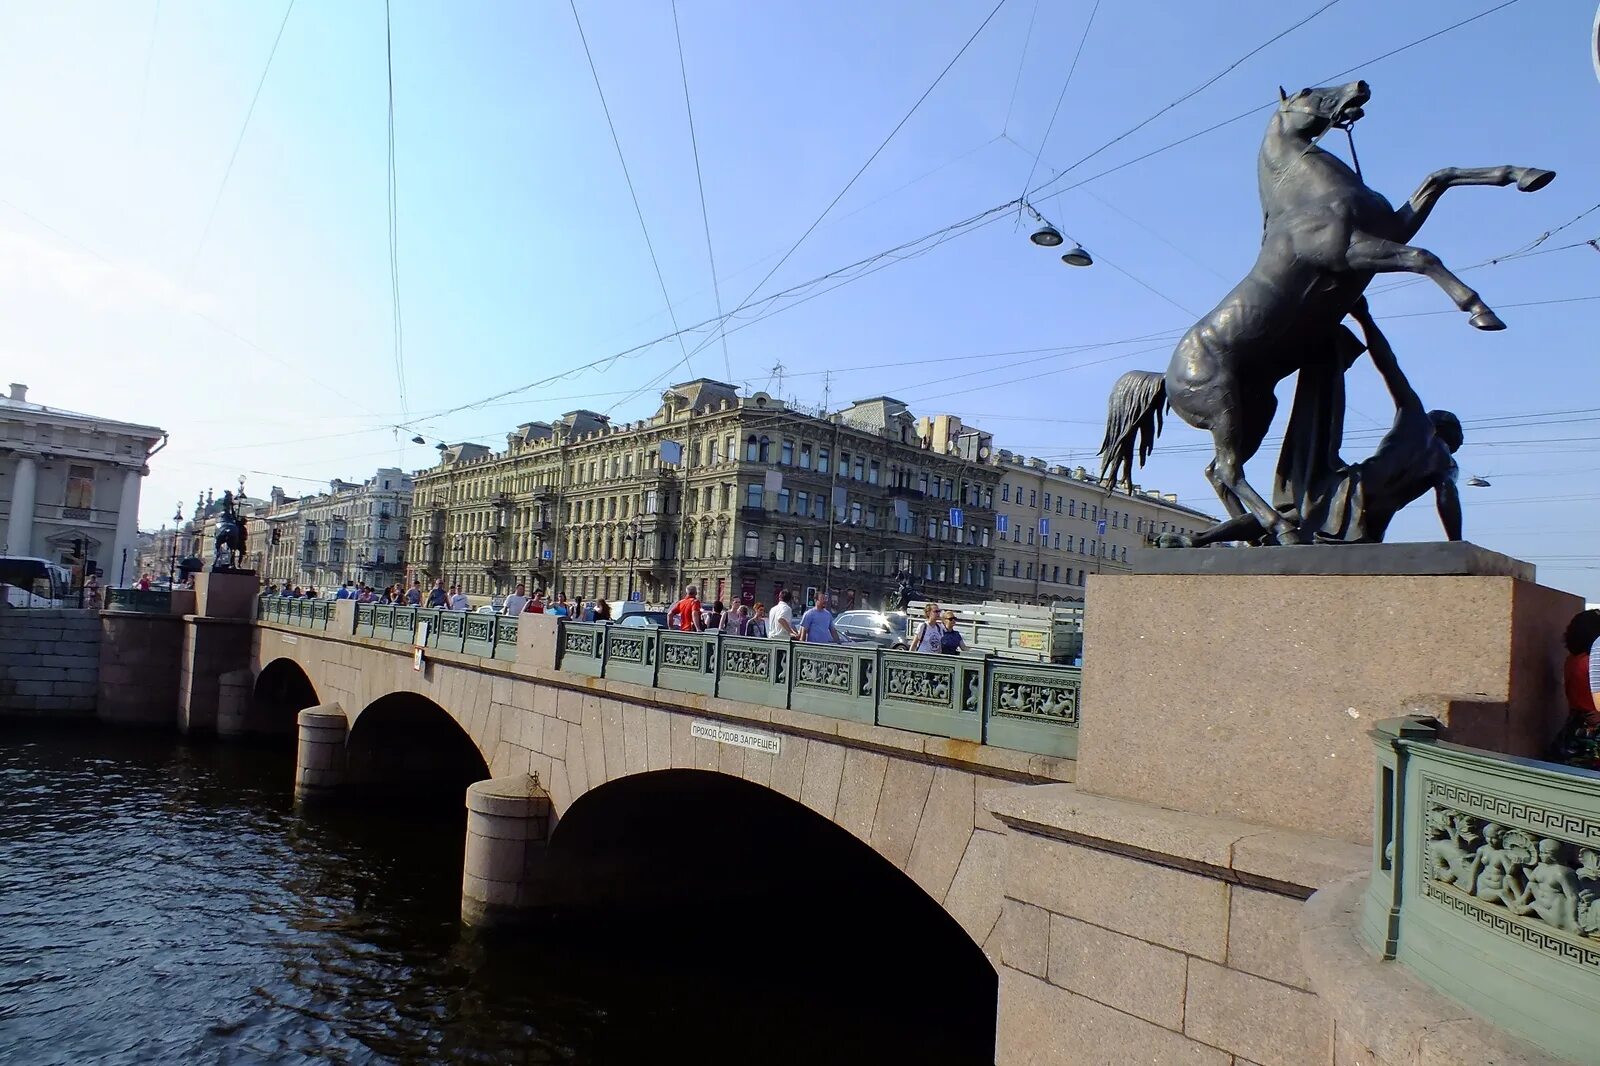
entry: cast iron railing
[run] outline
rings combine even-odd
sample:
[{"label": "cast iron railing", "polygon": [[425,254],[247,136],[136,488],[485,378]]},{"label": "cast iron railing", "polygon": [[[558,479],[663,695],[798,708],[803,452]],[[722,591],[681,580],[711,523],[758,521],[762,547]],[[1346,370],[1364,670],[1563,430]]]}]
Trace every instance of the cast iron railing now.
[{"label": "cast iron railing", "polygon": [[333,611],[333,601],[313,598],[291,598],[272,596],[263,596],[258,601],[258,619],[310,629],[325,630],[329,628]]},{"label": "cast iron railing", "polygon": [[1027,664],[985,655],[931,655],[891,651],[867,645],[811,644],[562,620],[558,628],[558,668],[576,673],[773,706],[1060,757],[1076,757],[1081,670],[1075,667]]},{"label": "cast iron railing", "polygon": [[151,614],[172,614],[172,595],[170,591],[162,590],[143,590],[136,588],[107,588],[106,593],[106,609],[114,611]]},{"label": "cast iron railing", "polygon": [[1378,762],[1373,869],[1362,917],[1363,932],[1374,948],[1500,1026],[1573,1061],[1592,1061],[1600,1002],[1600,774],[1439,742],[1436,722],[1405,717],[1381,723],[1373,730]]}]

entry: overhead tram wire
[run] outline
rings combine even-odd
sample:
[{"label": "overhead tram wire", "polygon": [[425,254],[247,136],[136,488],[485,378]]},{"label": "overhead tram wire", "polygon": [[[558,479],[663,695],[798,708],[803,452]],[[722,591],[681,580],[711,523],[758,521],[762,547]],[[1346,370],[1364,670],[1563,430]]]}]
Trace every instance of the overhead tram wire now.
[{"label": "overhead tram wire", "polygon": [[[677,51],[678,55],[696,177],[716,309],[720,318],[723,311],[712,238],[711,234],[696,132],[685,62],[676,0],[672,0],[671,6]],[[732,377],[731,361],[725,332],[721,338],[726,375]]]},{"label": "overhead tram wire", "polygon": [[235,163],[251,122],[252,117],[296,1],[288,0],[284,13],[232,149],[223,174],[190,261],[189,270],[191,274],[208,237]]},{"label": "overhead tram wire", "polygon": [[[1008,0],[999,0],[933,81],[810,225],[745,297],[729,316],[736,315],[752,302],[756,294],[797,251],[890,143],[942,81],[998,13]],[[684,360],[657,376],[640,389],[652,387],[688,360],[687,355]],[[709,339],[697,346],[697,351],[709,344]]]},{"label": "overhead tram wire", "polygon": [[[1218,130],[1276,106],[1278,102],[1274,100],[1251,108],[1110,167],[1043,196],[1039,195],[1084,162],[1149,122],[1148,119],[1072,164],[1058,175],[1029,193],[1030,197],[1039,202],[1052,199]],[[1338,72],[1319,79],[1320,83],[1328,83],[1421,45],[1517,4],[1523,0],[1505,0],[1495,6],[1461,19],[1430,33]],[[1304,23],[1302,22],[1267,42],[1271,43]],[[1162,113],[1184,100],[1187,96],[1162,109]],[[1305,22],[1322,13],[1325,7],[1313,13]],[[1260,50],[1263,45],[1246,55],[1245,60]]]},{"label": "overhead tram wire", "polygon": [[392,304],[392,337],[394,349],[393,355],[399,402],[403,413],[409,410],[404,368],[403,325],[398,248],[398,190],[397,177],[391,7],[390,0],[384,0],[387,83],[387,128],[388,150],[387,173],[388,229],[389,266]]},{"label": "overhead tram wire", "polygon": [[1030,16],[1021,54],[1019,58],[1017,70],[1000,136],[1009,139],[1009,122],[1012,115],[1029,49],[1039,6],[1039,0],[1035,0]]},{"label": "overhead tram wire", "polygon": [[[935,240],[939,243],[973,232],[1012,212],[1019,206],[1018,200],[1010,200],[959,221],[830,271],[753,302],[757,304],[768,304],[857,270],[862,271],[855,277],[863,277],[872,272],[864,268],[895,257],[900,253]],[[519,386],[440,412],[436,417],[478,407],[542,386],[583,371],[598,368],[635,355],[684,333],[712,328],[739,315],[751,301],[746,302],[720,317],[707,319],[679,331],[663,335],[534,382]],[[1165,152],[1273,106],[1275,102],[1255,107],[1099,172],[1049,194],[1053,198]],[[1421,37],[1376,56],[1331,77],[1335,78],[1392,57],[1517,4],[1522,0],[1504,0],[1500,4],[1457,21]],[[1054,178],[1029,192],[1033,197],[1059,179]],[[1296,28],[1298,24],[1275,36],[1268,44]],[[1265,44],[1253,50],[1244,59],[1261,50]],[[912,253],[894,260],[910,258],[919,253]],[[651,385],[665,375],[658,375]]]},{"label": "overhead tram wire", "polygon": [[1022,185],[1022,193],[1020,198],[1025,200],[1042,155],[1046,148],[1061,107],[1074,76],[1100,5],[1100,0],[1095,0],[1093,4],[1050,118],[1029,172]]},{"label": "overhead tram wire", "polygon": [[576,0],[568,0],[614,145],[650,257],[674,330],[673,336],[677,338],[683,353],[683,362],[688,364],[691,355],[683,338],[675,312],[631,176],[620,141],[576,5]]},{"label": "overhead tram wire", "polygon": [[1327,0],[1321,6],[1253,48],[1197,86],[1159,109],[1129,129],[1119,134],[1065,168],[1052,182],[1059,180],[1086,162],[1145,127],[1159,117],[1205,90],[1251,58],[1296,30],[1304,26],[1338,4],[1342,0]]}]

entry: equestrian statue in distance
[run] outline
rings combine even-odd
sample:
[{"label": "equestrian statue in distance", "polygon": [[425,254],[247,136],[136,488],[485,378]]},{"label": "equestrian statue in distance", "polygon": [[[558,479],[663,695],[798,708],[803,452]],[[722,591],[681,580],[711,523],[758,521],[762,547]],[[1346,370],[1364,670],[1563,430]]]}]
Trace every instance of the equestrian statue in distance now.
[{"label": "equestrian statue in distance", "polygon": [[[1399,209],[1365,184],[1359,172],[1316,143],[1330,128],[1351,129],[1372,95],[1366,81],[1281,94],[1258,156],[1258,178],[1264,221],[1261,249],[1251,272],[1180,340],[1165,374],[1132,370],[1113,386],[1101,456],[1101,480],[1131,484],[1135,456],[1142,467],[1160,433],[1166,408],[1214,437],[1215,457],[1205,470],[1230,519],[1193,537],[1164,536],[1165,546],[1196,546],[1238,540],[1269,544],[1377,542],[1395,513],[1431,488],[1437,493],[1448,536],[1460,538],[1460,508],[1455,496],[1453,452],[1461,445],[1461,423],[1447,412],[1424,412],[1366,308],[1363,292],[1377,273],[1410,272],[1433,280],[1479,330],[1502,330],[1505,323],[1433,253],[1410,244],[1446,189],[1468,185],[1514,186],[1527,193],[1547,186],[1555,173],[1531,167],[1448,168],[1431,174]],[[1396,422],[1373,459],[1350,465],[1339,456],[1345,407],[1343,375],[1364,350],[1369,350],[1396,403]],[[1259,450],[1277,409],[1276,384],[1298,371],[1296,392],[1270,504],[1245,478],[1244,466]],[[1367,338],[1364,343],[1342,322],[1352,314]]]}]

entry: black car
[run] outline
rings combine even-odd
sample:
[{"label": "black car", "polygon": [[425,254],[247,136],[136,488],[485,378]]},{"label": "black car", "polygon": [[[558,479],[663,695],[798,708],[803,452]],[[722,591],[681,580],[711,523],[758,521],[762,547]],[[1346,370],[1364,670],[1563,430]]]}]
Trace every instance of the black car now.
[{"label": "black car", "polygon": [[835,620],[835,627],[845,642],[858,643],[871,643],[894,650],[904,650],[908,648],[909,629],[907,616],[901,612],[882,612],[862,610],[854,610],[841,613]]}]

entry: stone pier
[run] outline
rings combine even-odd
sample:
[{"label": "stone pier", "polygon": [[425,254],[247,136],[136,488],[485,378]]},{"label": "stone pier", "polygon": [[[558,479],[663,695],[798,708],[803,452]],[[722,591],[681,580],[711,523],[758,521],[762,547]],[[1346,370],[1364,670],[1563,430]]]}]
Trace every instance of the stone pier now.
[{"label": "stone pier", "polygon": [[336,703],[301,710],[298,716],[298,738],[294,792],[296,803],[313,804],[329,802],[335,798],[346,780],[346,741],[348,733],[348,721],[342,708]]},{"label": "stone pier", "polygon": [[468,812],[463,876],[462,917],[467,924],[478,926],[505,926],[524,921],[536,902],[537,868],[544,856],[552,814],[552,802],[535,775],[523,774],[480,781],[468,787],[465,799]]}]

